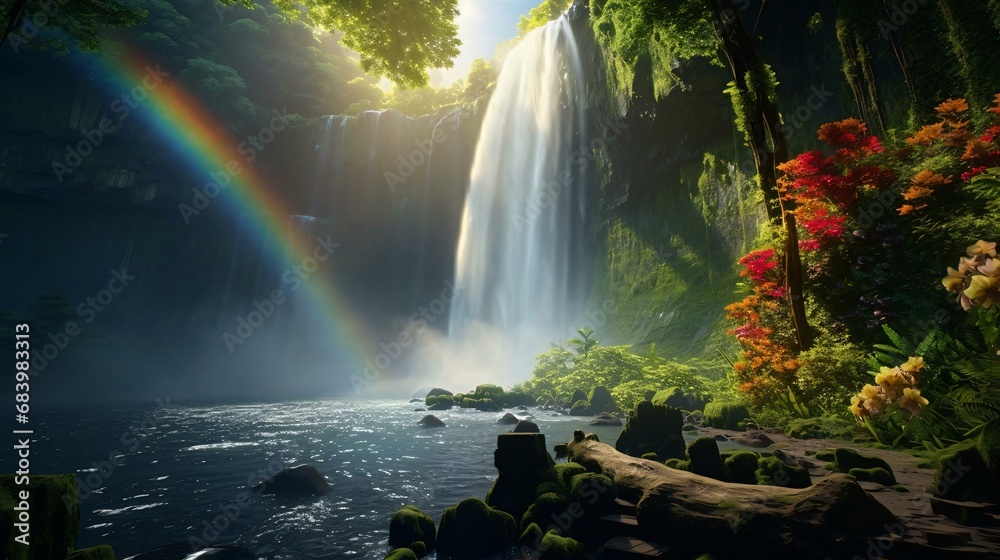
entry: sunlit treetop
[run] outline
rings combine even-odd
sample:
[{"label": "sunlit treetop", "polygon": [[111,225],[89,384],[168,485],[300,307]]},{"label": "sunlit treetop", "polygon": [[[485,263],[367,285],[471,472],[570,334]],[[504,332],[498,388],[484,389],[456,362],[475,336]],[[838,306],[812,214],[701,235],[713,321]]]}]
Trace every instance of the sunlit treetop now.
[{"label": "sunlit treetop", "polygon": [[[359,53],[361,66],[366,73],[377,77],[385,77],[397,84],[409,87],[423,87],[429,82],[428,68],[451,68],[461,43],[457,36],[457,0],[273,0],[273,4],[290,17],[300,19],[310,25],[330,31],[338,30],[344,33],[341,43]],[[253,0],[220,0],[224,3],[253,7]]]},{"label": "sunlit treetop", "polygon": [[534,29],[542,26],[552,20],[556,19],[568,9],[573,0],[543,0],[541,4],[530,10],[528,16],[521,16],[517,25],[520,37],[524,37],[528,33]]}]

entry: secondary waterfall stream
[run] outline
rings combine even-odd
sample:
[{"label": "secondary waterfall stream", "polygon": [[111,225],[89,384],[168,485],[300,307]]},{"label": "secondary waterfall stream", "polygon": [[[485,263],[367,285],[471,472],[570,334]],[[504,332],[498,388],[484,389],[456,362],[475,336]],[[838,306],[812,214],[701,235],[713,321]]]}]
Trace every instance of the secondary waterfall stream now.
[{"label": "secondary waterfall stream", "polygon": [[549,342],[570,337],[582,310],[586,272],[584,255],[586,196],[585,134],[581,61],[568,14],[528,34],[507,56],[488,106],[475,153],[456,255],[456,285],[460,289],[450,311],[450,335],[453,340],[468,336],[481,324],[497,330],[505,336],[506,352],[531,357],[548,347]]}]

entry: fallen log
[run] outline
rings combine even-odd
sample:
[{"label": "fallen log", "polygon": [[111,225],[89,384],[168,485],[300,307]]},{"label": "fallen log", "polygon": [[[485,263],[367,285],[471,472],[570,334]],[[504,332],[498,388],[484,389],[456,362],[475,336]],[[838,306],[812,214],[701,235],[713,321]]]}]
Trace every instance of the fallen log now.
[{"label": "fallen log", "polygon": [[668,546],[672,553],[696,555],[707,552],[725,558],[766,553],[768,558],[823,559],[867,559],[875,537],[889,533],[901,536],[906,530],[893,514],[868,494],[851,478],[842,474],[831,474],[806,489],[727,483],[668,467],[658,462],[628,456],[607,445],[584,439],[576,439],[567,446],[569,460],[614,478],[620,496],[637,503],[637,517],[640,529],[646,538]]}]

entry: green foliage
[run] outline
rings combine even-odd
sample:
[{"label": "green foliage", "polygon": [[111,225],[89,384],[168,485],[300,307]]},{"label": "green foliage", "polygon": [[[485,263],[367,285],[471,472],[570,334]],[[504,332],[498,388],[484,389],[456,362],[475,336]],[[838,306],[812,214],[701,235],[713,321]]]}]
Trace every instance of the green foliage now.
[{"label": "green foliage", "polygon": [[593,338],[594,330],[590,328],[582,328],[577,330],[579,338],[575,338],[568,341],[567,345],[575,350],[578,354],[583,355],[587,354],[592,349],[599,344],[599,341]]},{"label": "green foliage", "polygon": [[[25,46],[65,52],[74,45],[86,50],[97,50],[102,47],[109,30],[131,27],[140,23],[146,18],[147,12],[131,0],[76,0],[60,3],[57,10],[45,9],[45,23],[41,28],[41,34],[45,40],[39,42],[25,41],[34,34],[16,34],[10,37],[4,34],[3,38],[8,40],[14,48],[20,49]],[[0,28],[17,30],[24,24],[26,18],[31,19],[42,9],[36,2],[26,2],[21,12],[11,10],[16,3],[10,0],[4,0],[0,5]]]},{"label": "green foliage", "polygon": [[[450,68],[454,57],[458,56],[460,43],[457,37],[457,25],[454,20],[458,14],[457,0],[413,0],[403,7],[393,0],[373,0],[366,2],[356,2],[352,0],[274,0],[274,5],[288,17],[331,32],[338,30],[344,33],[343,45],[359,53],[362,70],[373,76],[388,78],[397,84],[412,87],[424,87],[429,81],[427,68]],[[225,4],[238,4],[250,8],[252,0],[220,0]]]},{"label": "green foliage", "polygon": [[529,11],[528,15],[520,17],[517,26],[519,32],[519,36],[523,37],[533,30],[544,25],[550,21],[556,19],[569,8],[573,0],[543,0],[542,3]]},{"label": "green foliage", "polygon": [[858,388],[870,381],[866,352],[859,346],[842,338],[824,336],[817,339],[813,348],[799,355],[800,367],[797,374],[796,385],[799,395],[798,400],[825,413],[844,417],[848,416],[846,405]]},{"label": "green foliage", "polygon": [[716,60],[717,40],[710,19],[711,14],[705,2],[697,1],[662,2],[655,0],[624,1],[620,0],[591,0],[592,25],[596,37],[605,50],[610,79],[615,90],[622,92],[629,98],[636,78],[635,71],[640,59],[645,56],[650,56],[655,94],[660,98],[666,95],[680,82],[674,71],[676,61],[699,57]]}]

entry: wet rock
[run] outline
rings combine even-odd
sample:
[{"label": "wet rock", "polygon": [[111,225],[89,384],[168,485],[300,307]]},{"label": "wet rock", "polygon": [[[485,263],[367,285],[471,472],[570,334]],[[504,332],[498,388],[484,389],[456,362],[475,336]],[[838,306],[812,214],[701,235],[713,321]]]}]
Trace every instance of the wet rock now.
[{"label": "wet rock", "polygon": [[512,431],[514,433],[539,433],[539,429],[537,425],[533,422],[526,420],[520,420]]},{"label": "wet rock", "polygon": [[510,413],[505,413],[497,422],[497,424],[508,425],[515,425],[520,421],[517,417]]},{"label": "wet rock", "polygon": [[262,494],[291,493],[304,493],[318,495],[326,495],[331,489],[325,478],[313,465],[300,465],[292,468],[285,469],[266,481],[254,486],[254,490]]},{"label": "wet rock", "polygon": [[615,426],[621,426],[623,425],[620,419],[611,413],[603,412],[596,416],[590,421],[590,425],[596,426],[600,425]]},{"label": "wet rock", "polygon": [[419,425],[426,428],[438,428],[445,427],[445,423],[441,420],[433,415],[425,415],[418,423]]},{"label": "wet rock", "polygon": [[775,442],[763,432],[748,432],[748,433],[731,438],[730,441],[742,445],[755,448],[765,448],[775,444]]},{"label": "wet rock", "polygon": [[439,388],[434,388],[429,391],[425,397],[454,396],[452,392]]}]

